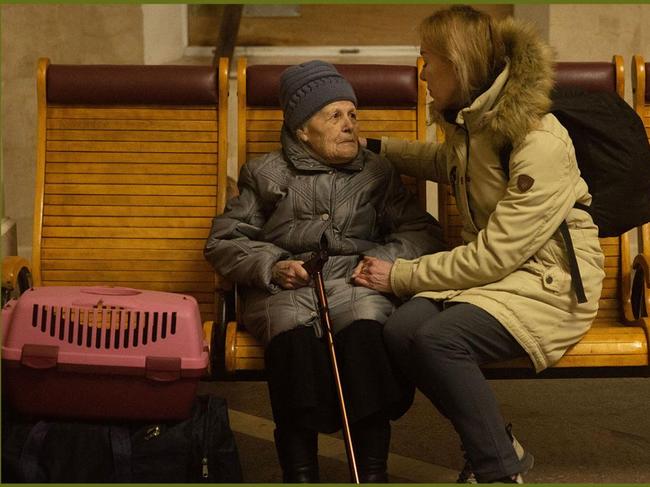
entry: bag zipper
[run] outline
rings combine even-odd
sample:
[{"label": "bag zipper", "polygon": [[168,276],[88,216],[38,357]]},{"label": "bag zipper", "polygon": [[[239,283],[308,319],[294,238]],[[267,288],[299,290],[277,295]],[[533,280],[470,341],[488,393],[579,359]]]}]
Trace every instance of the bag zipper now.
[{"label": "bag zipper", "polygon": [[204,481],[208,481],[209,476],[208,455],[209,445],[207,428],[210,409],[210,402],[208,398],[203,419],[203,450],[202,448],[203,456],[201,461],[202,467],[202,478]]}]

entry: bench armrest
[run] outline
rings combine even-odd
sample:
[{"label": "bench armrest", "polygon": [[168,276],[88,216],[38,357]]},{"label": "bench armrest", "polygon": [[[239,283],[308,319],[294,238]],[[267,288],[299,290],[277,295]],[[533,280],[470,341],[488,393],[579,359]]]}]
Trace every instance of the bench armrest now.
[{"label": "bench armrest", "polygon": [[643,254],[638,254],[633,261],[632,268],[633,273],[631,294],[630,298],[633,317],[638,320],[642,317],[648,317],[648,310],[650,310],[650,263],[647,255]]},{"label": "bench armrest", "polygon": [[210,359],[210,363],[209,380],[222,380],[228,378],[231,374],[227,373],[226,368],[226,333],[228,326],[234,322],[237,318],[237,285],[232,282],[217,272],[215,272],[215,300],[217,304],[217,310],[214,321],[207,322],[203,324],[204,339],[209,343]]},{"label": "bench armrest", "polygon": [[2,306],[11,298],[16,298],[32,286],[32,273],[30,263],[25,259],[18,256],[7,256],[3,258],[2,267]]}]

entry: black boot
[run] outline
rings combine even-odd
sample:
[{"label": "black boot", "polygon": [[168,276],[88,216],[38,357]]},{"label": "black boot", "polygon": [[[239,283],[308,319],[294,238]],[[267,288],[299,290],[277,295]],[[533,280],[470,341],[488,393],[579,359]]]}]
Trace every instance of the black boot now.
[{"label": "black boot", "polygon": [[389,420],[384,416],[375,415],[357,422],[351,426],[351,434],[353,441],[360,482],[363,483],[388,483],[387,464],[391,430]]},{"label": "black boot", "polygon": [[278,454],[280,465],[282,469],[284,483],[319,483],[319,472],[317,451],[318,445],[318,432],[309,429],[278,425],[274,433],[276,449]]}]

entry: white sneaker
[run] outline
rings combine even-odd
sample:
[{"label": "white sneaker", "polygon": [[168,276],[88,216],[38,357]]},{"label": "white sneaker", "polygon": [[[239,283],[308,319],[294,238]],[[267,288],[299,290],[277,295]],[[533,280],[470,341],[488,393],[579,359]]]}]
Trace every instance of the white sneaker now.
[{"label": "white sneaker", "polygon": [[[511,481],[507,481],[507,483],[515,483],[520,484],[524,483],[523,474],[525,474],[532,469],[534,463],[534,459],[533,455],[526,451],[512,433],[512,424],[510,423],[506,426],[506,430],[512,441],[513,446],[521,465],[522,471],[511,478]],[[470,462],[467,459],[457,479],[456,483],[460,483],[477,484],[478,482],[474,473]]]}]

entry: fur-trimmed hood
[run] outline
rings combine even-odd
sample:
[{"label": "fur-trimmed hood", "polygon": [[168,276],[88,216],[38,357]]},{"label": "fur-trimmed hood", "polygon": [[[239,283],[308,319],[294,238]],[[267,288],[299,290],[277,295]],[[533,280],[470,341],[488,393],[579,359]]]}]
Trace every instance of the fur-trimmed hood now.
[{"label": "fur-trimmed hood", "polygon": [[547,44],[541,41],[534,27],[530,24],[508,18],[497,24],[505,45],[509,73],[505,83],[492,106],[484,114],[483,124],[493,132],[498,146],[509,143],[515,146],[522,141],[528,132],[537,126],[538,122],[549,110],[551,105],[550,92],[554,84],[553,51]]}]

